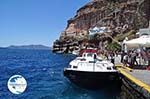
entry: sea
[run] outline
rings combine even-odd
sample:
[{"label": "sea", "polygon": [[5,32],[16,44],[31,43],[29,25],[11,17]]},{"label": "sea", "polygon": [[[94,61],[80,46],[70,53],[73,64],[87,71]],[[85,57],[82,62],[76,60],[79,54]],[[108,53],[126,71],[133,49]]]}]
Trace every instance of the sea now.
[{"label": "sea", "polygon": [[[63,74],[63,69],[68,66],[69,62],[75,58],[77,56],[75,56],[71,54],[58,54],[54,53],[53,54],[51,50],[34,50],[14,49],[0,49],[0,99],[118,99],[121,94],[121,93],[120,89],[116,88],[111,85],[110,87],[94,90],[87,89],[85,88],[81,88],[70,82]],[[9,78],[14,75],[21,75],[26,79],[27,83],[27,87],[25,91],[23,93],[19,94],[13,94],[13,93],[9,91],[7,84],[9,79]]]}]

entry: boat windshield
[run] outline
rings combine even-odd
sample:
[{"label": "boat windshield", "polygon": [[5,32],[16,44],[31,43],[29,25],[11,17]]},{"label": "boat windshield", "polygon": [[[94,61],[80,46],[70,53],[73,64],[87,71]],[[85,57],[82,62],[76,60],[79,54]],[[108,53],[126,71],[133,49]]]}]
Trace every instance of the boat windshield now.
[{"label": "boat windshield", "polygon": [[92,53],[88,53],[87,56],[88,57],[92,57],[94,55]]}]

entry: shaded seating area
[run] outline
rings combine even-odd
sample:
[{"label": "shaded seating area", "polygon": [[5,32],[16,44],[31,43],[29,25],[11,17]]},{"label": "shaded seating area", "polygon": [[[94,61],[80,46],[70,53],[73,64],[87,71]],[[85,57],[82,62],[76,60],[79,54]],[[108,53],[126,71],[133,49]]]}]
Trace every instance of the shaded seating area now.
[{"label": "shaded seating area", "polygon": [[124,52],[125,52],[123,56],[124,58],[124,63],[127,64],[133,68],[140,69],[146,69],[150,64],[150,35],[144,35],[140,37],[135,39],[129,40],[124,41]]}]

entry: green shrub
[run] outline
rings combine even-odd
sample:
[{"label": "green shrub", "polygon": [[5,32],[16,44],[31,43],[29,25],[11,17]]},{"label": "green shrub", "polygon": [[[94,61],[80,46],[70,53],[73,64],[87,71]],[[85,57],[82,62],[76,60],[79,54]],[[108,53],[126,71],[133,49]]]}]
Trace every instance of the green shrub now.
[{"label": "green shrub", "polygon": [[114,51],[116,51],[121,50],[121,46],[117,43],[115,42],[111,42],[113,43],[109,43],[106,48],[109,50]]}]

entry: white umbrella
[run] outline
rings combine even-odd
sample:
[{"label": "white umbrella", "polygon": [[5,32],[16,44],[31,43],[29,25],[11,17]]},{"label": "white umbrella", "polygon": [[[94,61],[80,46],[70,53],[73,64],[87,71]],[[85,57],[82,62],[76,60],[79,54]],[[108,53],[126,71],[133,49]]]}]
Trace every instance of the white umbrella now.
[{"label": "white umbrella", "polygon": [[142,36],[138,38],[134,39],[124,42],[127,46],[127,47],[132,48],[145,47],[150,47],[150,36],[145,35],[143,36]]}]

